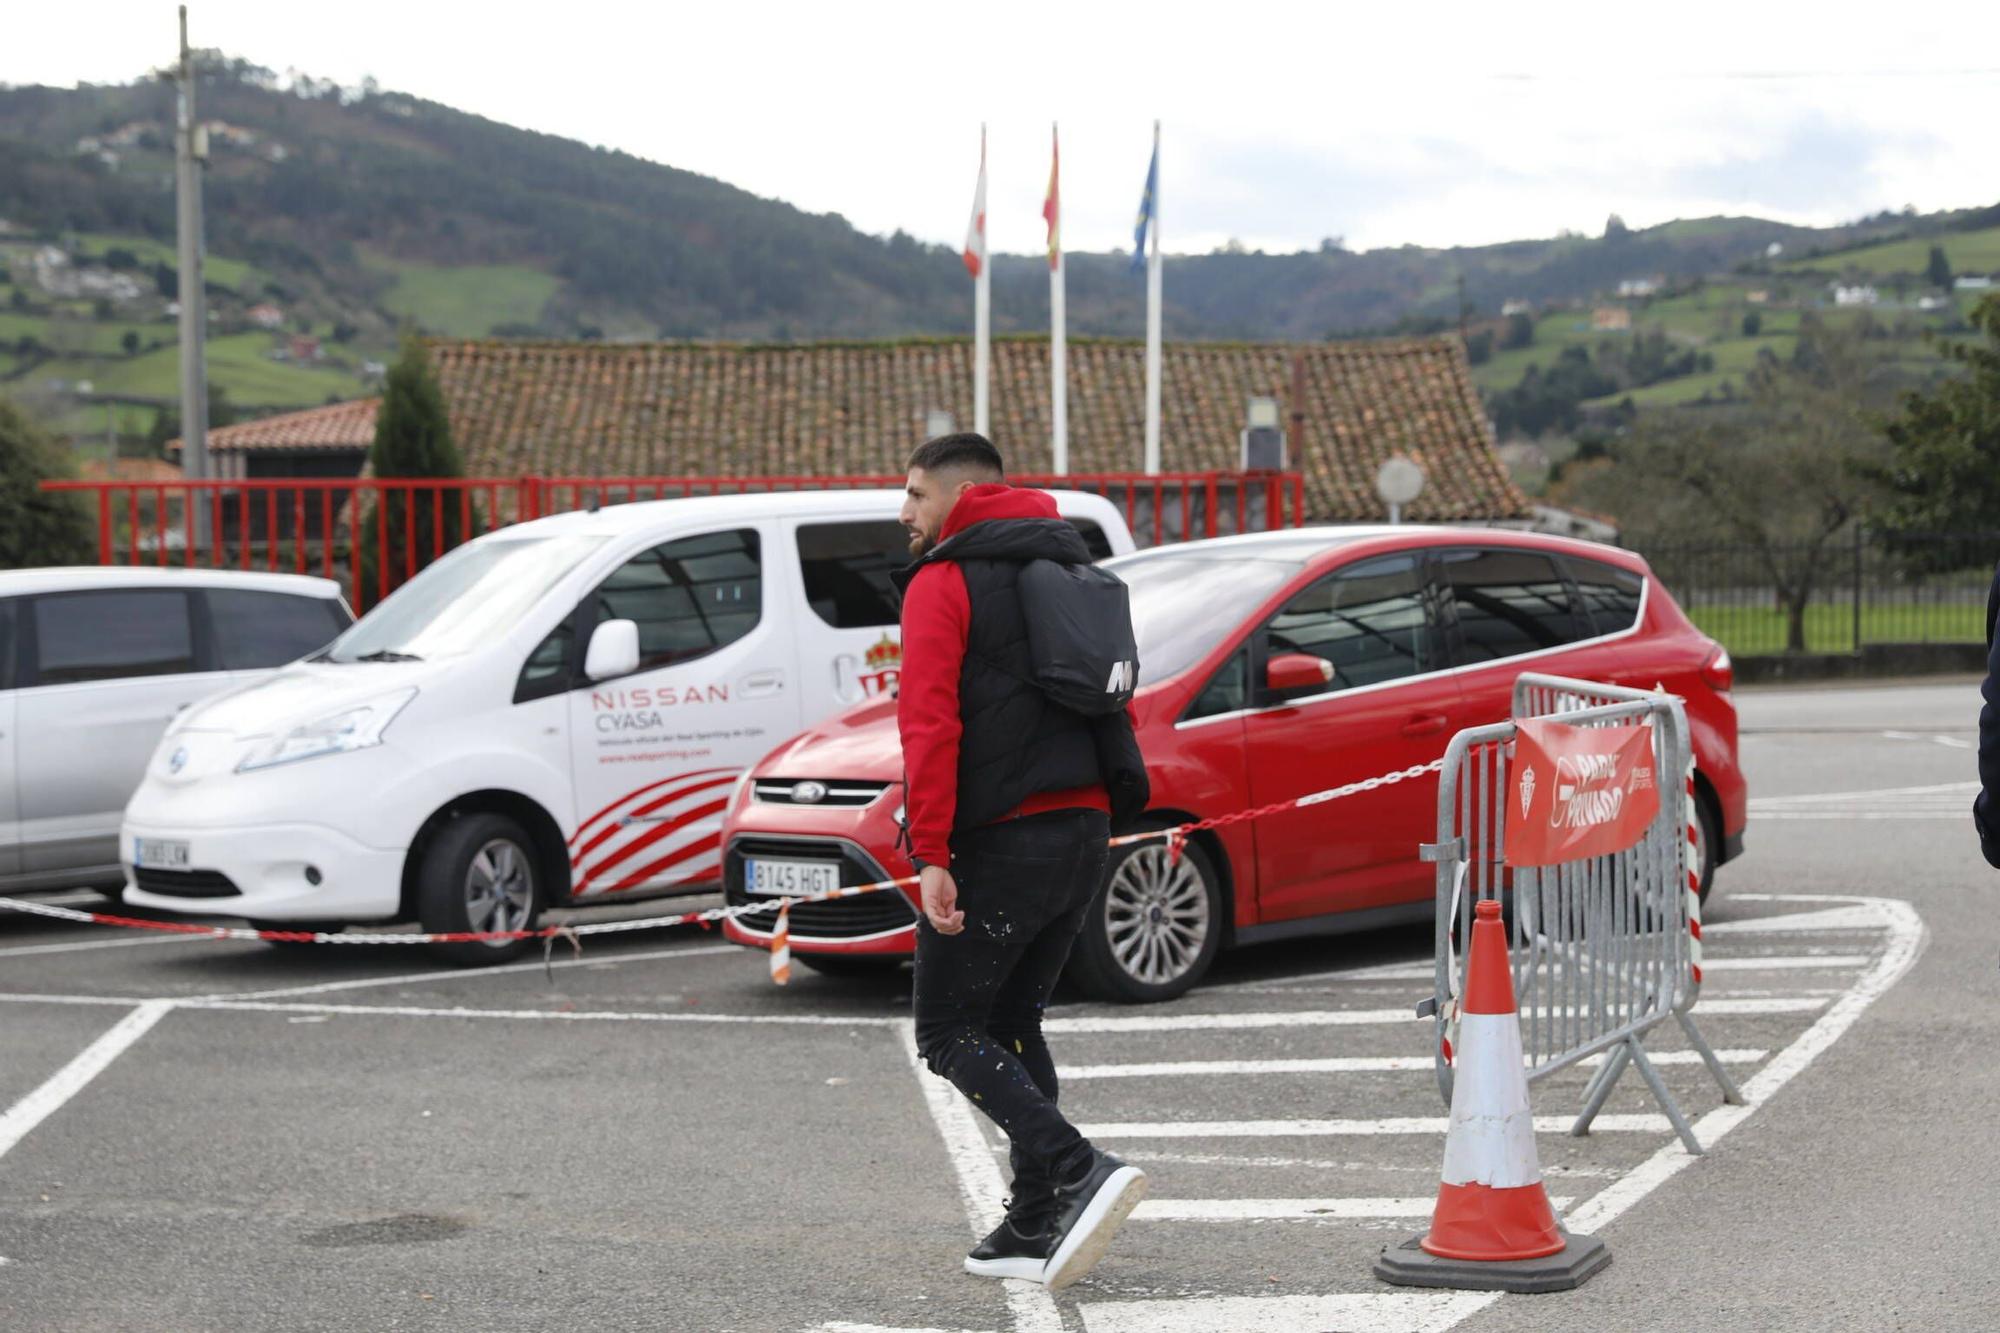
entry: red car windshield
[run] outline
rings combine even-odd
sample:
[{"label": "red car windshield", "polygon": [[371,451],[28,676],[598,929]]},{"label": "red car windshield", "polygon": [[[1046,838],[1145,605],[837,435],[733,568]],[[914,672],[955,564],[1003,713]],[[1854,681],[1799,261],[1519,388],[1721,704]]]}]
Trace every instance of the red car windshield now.
[{"label": "red car windshield", "polygon": [[1263,601],[1305,567],[1302,559],[1268,558],[1243,552],[1168,549],[1118,559],[1104,565],[1128,585],[1143,683],[1163,682],[1189,668],[1241,625],[1245,613]]}]

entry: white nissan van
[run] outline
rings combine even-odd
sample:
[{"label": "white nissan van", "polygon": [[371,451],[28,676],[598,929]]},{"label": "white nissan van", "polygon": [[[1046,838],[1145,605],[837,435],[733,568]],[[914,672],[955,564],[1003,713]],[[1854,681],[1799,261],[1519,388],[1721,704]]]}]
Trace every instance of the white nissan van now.
[{"label": "white nissan van", "polygon": [[[842,707],[893,686],[902,656],[890,572],[909,560],[898,490],[852,490],[721,496],[639,503],[545,518],[498,530],[446,554],[317,654],[261,682],[187,710],[162,739],[126,812],[121,837],[130,903],[308,929],[416,918],[428,932],[525,930],[544,907],[685,890],[718,880],[720,818],[740,777],[775,744]],[[1054,492],[1058,506],[1100,558],[1134,548],[1117,508],[1098,495]],[[433,945],[452,961],[485,964],[520,952],[520,943]]]}]

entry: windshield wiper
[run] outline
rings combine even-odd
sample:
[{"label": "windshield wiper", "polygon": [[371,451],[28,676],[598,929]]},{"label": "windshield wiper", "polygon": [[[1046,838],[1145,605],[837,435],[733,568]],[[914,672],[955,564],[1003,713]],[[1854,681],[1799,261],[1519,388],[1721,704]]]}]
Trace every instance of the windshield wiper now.
[{"label": "windshield wiper", "polygon": [[350,659],[357,662],[413,662],[422,660],[420,656],[391,649],[382,649]]}]

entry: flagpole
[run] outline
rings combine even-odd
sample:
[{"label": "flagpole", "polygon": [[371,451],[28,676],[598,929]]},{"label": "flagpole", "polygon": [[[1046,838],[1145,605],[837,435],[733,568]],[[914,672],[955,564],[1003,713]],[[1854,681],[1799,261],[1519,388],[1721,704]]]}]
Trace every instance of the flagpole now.
[{"label": "flagpole", "polygon": [[1066,323],[1064,276],[1060,227],[1059,148],[1056,127],[1052,124],[1052,167],[1049,199],[1045,211],[1050,224],[1051,308],[1052,471],[1059,476],[1068,475]]},{"label": "flagpole", "polygon": [[1147,292],[1146,402],[1144,467],[1147,475],[1157,475],[1161,470],[1161,354],[1163,259],[1161,238],[1160,185],[1157,168],[1160,148],[1160,122],[1156,119],[1154,127],[1154,176],[1151,199]]},{"label": "flagpole", "polygon": [[989,419],[990,385],[990,269],[984,217],[984,191],[986,171],[986,126],[982,122],[980,182],[978,205],[978,229],[979,269],[975,279],[975,375],[974,428],[977,433],[990,437]]}]

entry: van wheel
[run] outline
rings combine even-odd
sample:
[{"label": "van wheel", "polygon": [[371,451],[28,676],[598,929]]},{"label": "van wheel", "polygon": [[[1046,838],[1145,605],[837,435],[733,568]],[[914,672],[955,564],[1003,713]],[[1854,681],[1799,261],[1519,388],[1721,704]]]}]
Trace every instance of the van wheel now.
[{"label": "van wheel", "polygon": [[1079,988],[1092,997],[1124,1003],[1158,1002],[1181,996],[1206,973],[1218,950],[1223,930],[1220,881],[1207,855],[1193,843],[1184,844],[1179,862],[1172,862],[1165,842],[1144,842],[1115,851],[1103,887],[1092,900],[1068,972]]},{"label": "van wheel", "polygon": [[[533,930],[543,907],[534,840],[514,819],[486,812],[454,819],[436,832],[425,848],[418,869],[417,907],[420,924],[426,933],[444,933]],[[461,966],[481,966],[509,960],[529,950],[531,939],[434,943],[426,946],[434,955]]]}]

